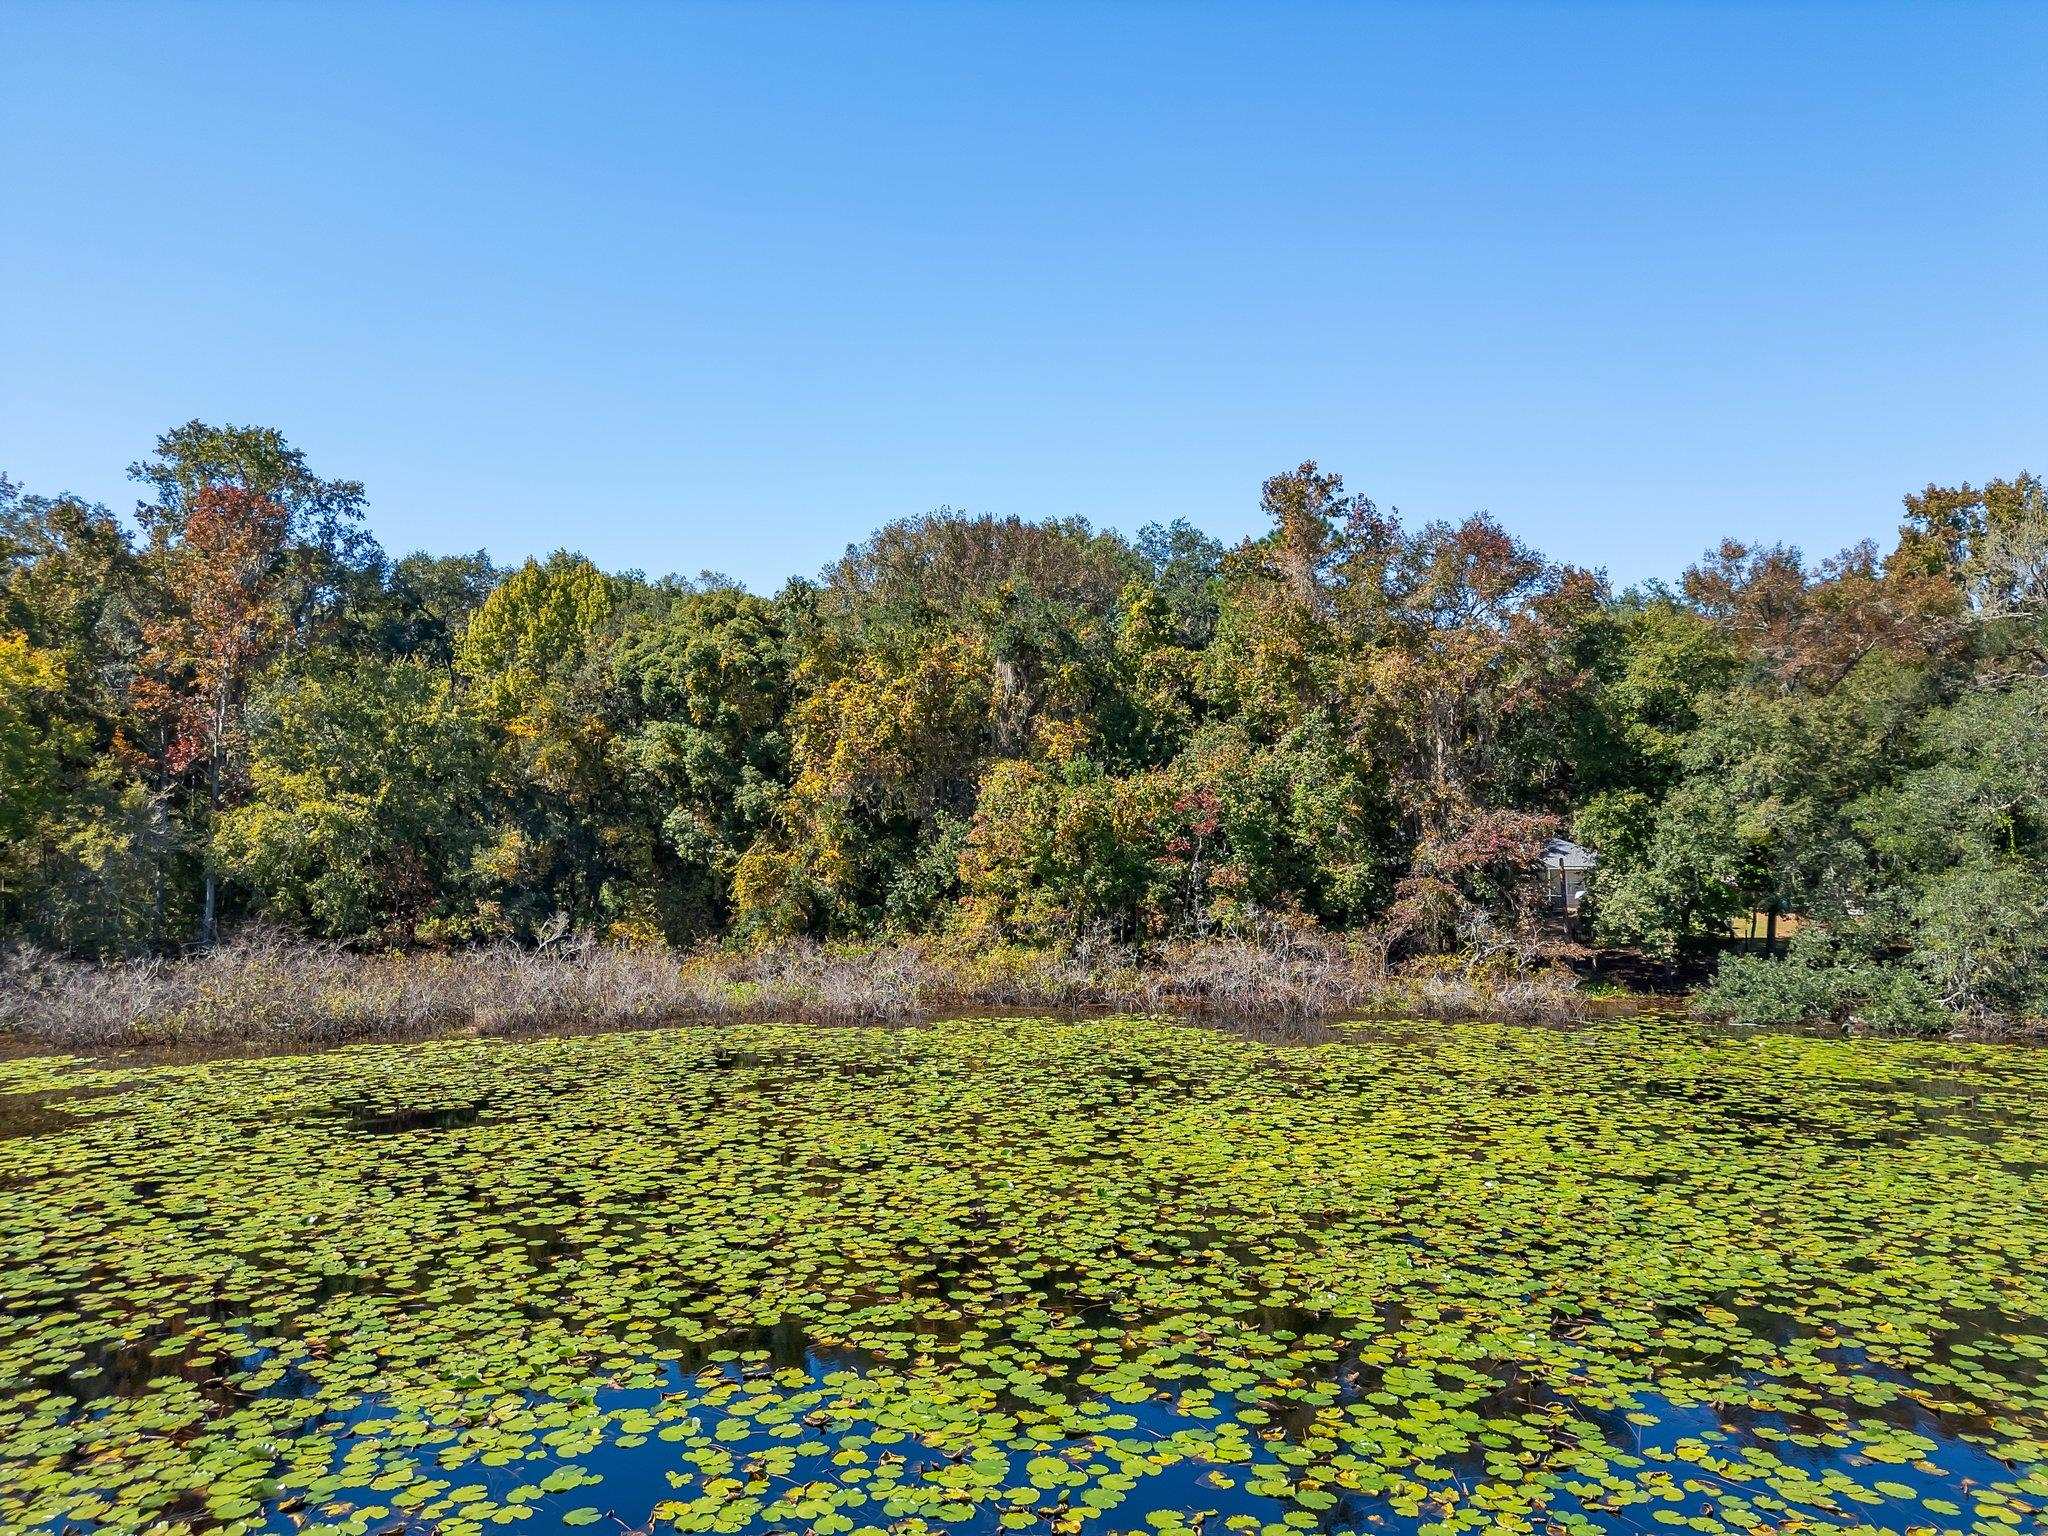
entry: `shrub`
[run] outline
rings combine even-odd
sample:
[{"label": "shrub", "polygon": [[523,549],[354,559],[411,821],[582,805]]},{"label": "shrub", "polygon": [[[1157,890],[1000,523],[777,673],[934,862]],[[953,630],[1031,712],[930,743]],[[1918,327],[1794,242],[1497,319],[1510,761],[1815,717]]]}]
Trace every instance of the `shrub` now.
[{"label": "shrub", "polygon": [[1945,1006],[1936,986],[1919,970],[1906,965],[1862,967],[1855,973],[1860,984],[1852,1002],[1852,1021],[1882,1033],[1917,1034],[1937,1033],[1958,1023],[1955,1013]]},{"label": "shrub", "polygon": [[1866,981],[1860,967],[1806,961],[1796,957],[1776,959],[1750,955],[1732,955],[1723,960],[1712,983],[1696,996],[1693,1007],[1702,1014],[1746,1025],[1793,1024],[1842,1018]]},{"label": "shrub", "polygon": [[1846,1023],[1882,1034],[1935,1034],[1967,1021],[1945,1004],[1933,982],[1913,964],[1837,958],[1823,953],[1795,952],[1779,961],[1757,956],[1732,956],[1723,961],[1713,983],[1696,996],[1693,1007],[1702,1014],[1745,1025],[1808,1023],[1823,1020]]}]

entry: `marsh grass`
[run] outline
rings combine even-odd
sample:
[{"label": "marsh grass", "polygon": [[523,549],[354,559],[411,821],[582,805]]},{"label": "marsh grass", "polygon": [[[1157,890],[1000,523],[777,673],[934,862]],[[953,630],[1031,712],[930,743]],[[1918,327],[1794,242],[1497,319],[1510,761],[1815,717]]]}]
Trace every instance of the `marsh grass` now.
[{"label": "marsh grass", "polygon": [[571,941],[528,950],[507,946],[451,951],[361,952],[255,930],[200,955],[94,965],[19,951],[0,960],[0,1036],[77,1046],[329,1042],[367,1038],[629,1027],[666,1021],[774,1019],[827,1023],[917,1020],[966,1009],[1111,1010],[1269,1021],[1384,1014],[1559,1020],[1584,1014],[1589,1000],[1569,973],[1496,971],[1449,966],[1394,971],[1374,941],[1277,928],[1145,949],[1089,941],[1058,948],[914,941],[888,945],[834,945],[799,941],[753,951],[686,951]]}]

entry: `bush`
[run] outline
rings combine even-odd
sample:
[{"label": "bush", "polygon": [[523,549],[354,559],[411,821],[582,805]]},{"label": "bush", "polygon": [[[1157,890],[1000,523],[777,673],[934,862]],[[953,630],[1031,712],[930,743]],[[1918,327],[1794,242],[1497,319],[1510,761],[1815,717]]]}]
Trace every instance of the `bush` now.
[{"label": "bush", "polygon": [[1885,966],[1869,965],[1859,972],[1863,985],[1853,1004],[1853,1021],[1882,1033],[1923,1034],[1940,1032],[1959,1022],[1953,1012],[1945,1007],[1936,987],[1922,972],[1907,965]]},{"label": "bush", "polygon": [[1828,1020],[1886,1034],[1936,1034],[1971,1021],[1945,1005],[1934,983],[1912,963],[1838,958],[1822,953],[1795,952],[1780,960],[1744,955],[1725,958],[1712,984],[1695,996],[1694,1011],[1743,1025],[1792,1024]]},{"label": "bush", "polygon": [[1859,967],[1803,960],[1795,956],[1779,959],[1735,954],[1723,960],[1712,983],[1695,996],[1694,1007],[1701,1014],[1745,1025],[1792,1024],[1843,1018],[1867,981]]}]

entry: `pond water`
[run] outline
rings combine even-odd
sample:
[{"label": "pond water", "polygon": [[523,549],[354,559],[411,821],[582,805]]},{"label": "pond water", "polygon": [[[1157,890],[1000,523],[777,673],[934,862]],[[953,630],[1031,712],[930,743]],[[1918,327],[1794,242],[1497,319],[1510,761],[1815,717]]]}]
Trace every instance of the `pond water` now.
[{"label": "pond water", "polygon": [[1666,1020],[1611,1021],[1572,1032],[1471,1024],[1327,1031],[1297,1044],[1161,1021],[964,1021],[898,1030],[747,1026],[572,1038],[366,1046],[309,1056],[157,1065],[39,1057],[0,1061],[0,1531],[620,1532],[1291,1532],[1964,1530],[1994,1536],[2041,1529],[2048,1504],[2048,1052],[1713,1032]]}]

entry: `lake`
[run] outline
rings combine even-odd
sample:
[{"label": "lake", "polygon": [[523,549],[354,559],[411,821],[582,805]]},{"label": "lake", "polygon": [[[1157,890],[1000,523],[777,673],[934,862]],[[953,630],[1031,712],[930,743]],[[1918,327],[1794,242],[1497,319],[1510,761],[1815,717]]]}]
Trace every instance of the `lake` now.
[{"label": "lake", "polygon": [[565,1038],[368,1045],[307,1056],[171,1063],[34,1056],[0,1061],[0,1530],[615,1532],[1291,1532],[1964,1530],[1995,1536],[2040,1529],[2048,1502],[2048,1052],[1722,1032],[1669,1020],[1614,1020],[1570,1031],[1459,1023],[1326,1029],[1295,1042],[1169,1021],[970,1020],[897,1030],[746,1025]]}]

